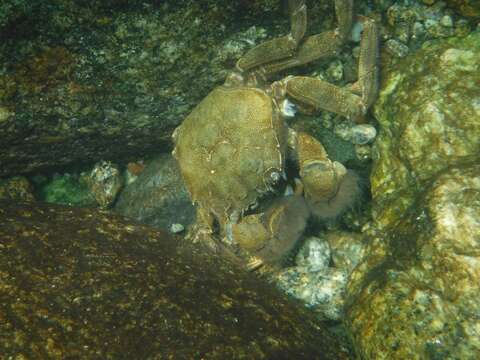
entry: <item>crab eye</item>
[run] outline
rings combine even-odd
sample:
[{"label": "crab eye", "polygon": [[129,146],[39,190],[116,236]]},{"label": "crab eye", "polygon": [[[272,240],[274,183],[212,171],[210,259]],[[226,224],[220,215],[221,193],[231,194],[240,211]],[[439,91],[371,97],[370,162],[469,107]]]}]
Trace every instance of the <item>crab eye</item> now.
[{"label": "crab eye", "polygon": [[278,183],[280,181],[281,177],[280,173],[278,172],[272,172],[270,175],[271,182],[274,183]]},{"label": "crab eye", "polygon": [[281,106],[281,110],[282,114],[286,117],[294,117],[296,112],[295,104],[294,104],[287,99],[286,99],[282,102]]},{"label": "crab eye", "polygon": [[265,172],[264,179],[267,186],[267,187],[271,187],[277,185],[280,181],[282,177],[282,174],[280,170],[276,168],[270,168]]}]

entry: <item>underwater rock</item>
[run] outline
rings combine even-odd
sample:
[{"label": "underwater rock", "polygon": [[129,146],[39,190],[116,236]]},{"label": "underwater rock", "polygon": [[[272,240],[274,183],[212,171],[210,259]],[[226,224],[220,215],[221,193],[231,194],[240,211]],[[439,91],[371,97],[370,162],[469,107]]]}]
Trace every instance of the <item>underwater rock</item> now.
[{"label": "underwater rock", "polygon": [[443,358],[476,359],[480,357],[480,339],[476,314],[480,313],[478,298],[480,294],[480,247],[479,243],[480,185],[479,139],[480,135],[478,84],[480,80],[480,30],[466,37],[432,41],[400,62],[387,73],[375,109],[380,131],[374,146],[375,153],[371,181],[373,221],[367,231],[368,239],[365,260],[355,267],[347,285],[346,302],[346,324],[361,359],[434,359]]},{"label": "underwater rock", "polygon": [[476,31],[464,38],[454,38],[426,43],[423,48],[402,61],[389,71],[384,80],[378,101],[375,106],[375,114],[381,130],[373,147],[375,159],[371,177],[371,189],[374,203],[373,210],[377,225],[384,227],[395,221],[415,200],[431,179],[451,166],[477,159],[480,152],[480,121],[480,99],[478,95],[478,85],[480,81],[480,31]]},{"label": "underwater rock", "polygon": [[33,188],[31,184],[27,178],[20,176],[16,176],[8,179],[0,180],[0,200],[12,200],[24,202],[27,201],[35,201],[35,197],[33,192]]},{"label": "underwater rock", "polygon": [[333,268],[327,268],[321,271],[314,271],[305,267],[291,267],[282,271],[276,278],[277,285],[287,294],[301,301],[306,307],[311,309],[317,313],[321,318],[331,320],[341,320],[343,317],[344,293],[348,278],[348,274],[344,270]]},{"label": "underwater rock", "polygon": [[119,196],[117,202],[114,207],[114,211],[118,213],[148,225],[165,230],[170,230],[174,224],[181,224],[184,228],[193,223],[195,219],[195,209],[192,203],[189,195],[183,183],[177,163],[170,154],[160,156],[148,163],[145,168],[134,182],[126,186]]},{"label": "underwater rock", "polygon": [[477,0],[446,0],[446,2],[449,6],[457,11],[464,16],[469,17],[480,17],[480,2]]},{"label": "underwater rock", "polygon": [[96,201],[101,208],[106,208],[113,204],[123,185],[123,179],[118,166],[108,161],[101,161],[95,164],[87,180],[91,191]]},{"label": "underwater rock", "polygon": [[[456,13],[446,6],[445,1],[426,0],[420,1],[412,1],[396,0],[388,8],[385,13],[386,22],[383,32],[385,43],[385,47],[389,54],[397,59],[405,57],[412,51],[420,48],[425,41],[429,40],[454,36],[465,36],[469,34],[474,26],[473,22],[459,14]],[[381,60],[384,65],[390,60],[385,58]]]},{"label": "underwater rock", "polygon": [[356,233],[335,231],[324,234],[320,237],[309,237],[300,249],[296,258],[296,266],[287,268],[281,271],[273,277],[273,281],[287,294],[299,300],[307,307],[311,309],[322,318],[337,321],[342,320],[346,286],[350,274],[363,257],[365,253],[363,235]]},{"label": "underwater rock", "polygon": [[74,206],[96,206],[97,203],[88,185],[88,175],[84,173],[64,173],[62,174],[54,174],[50,177],[39,175],[33,176],[33,181],[38,194],[38,200],[50,203]]},{"label": "underwater rock", "polygon": [[73,208],[56,205],[0,202],[0,293],[2,297],[0,304],[0,352],[4,358],[136,358],[215,359],[238,358],[270,359],[281,358],[304,359],[348,359],[349,355],[307,310],[283,297],[274,287],[235,267],[231,263],[180,240],[144,226],[130,223],[103,210]]},{"label": "underwater rock", "polygon": [[480,334],[478,330],[478,323],[480,288],[480,163],[450,168],[437,177],[408,211],[398,217],[397,225],[387,232],[378,232],[376,241],[385,244],[370,252],[366,262],[357,267],[351,277],[347,290],[346,314],[347,324],[359,355],[363,359],[478,359],[480,355]]},{"label": "underwater rock", "polygon": [[325,239],[321,239],[317,237],[308,237],[304,242],[297,254],[295,261],[297,266],[310,268],[311,270],[316,271],[322,270],[328,267],[330,263],[331,259],[331,252],[329,243]]},{"label": "underwater rock", "polygon": [[373,142],[376,137],[377,132],[374,126],[369,124],[356,124],[353,122],[348,120],[339,123],[334,126],[334,131],[336,135],[342,139],[350,142],[355,145],[363,145],[368,144]]}]

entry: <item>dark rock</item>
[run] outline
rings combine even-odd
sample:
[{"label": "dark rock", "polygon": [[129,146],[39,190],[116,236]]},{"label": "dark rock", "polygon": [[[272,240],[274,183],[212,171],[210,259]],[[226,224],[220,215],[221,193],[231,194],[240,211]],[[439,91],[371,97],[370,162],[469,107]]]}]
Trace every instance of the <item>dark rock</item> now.
[{"label": "dark rock", "polygon": [[35,197],[33,192],[33,188],[31,184],[27,178],[18,176],[3,180],[0,179],[0,199],[4,200],[21,201],[35,201]]},{"label": "dark rock", "polygon": [[16,204],[2,201],[0,209],[0,352],[4,358],[46,358],[57,359],[74,358],[201,359],[252,358],[282,359],[342,359],[348,356],[332,337],[315,322],[308,311],[282,297],[277,290],[220,258],[150,228],[130,223],[105,211],[38,204]]},{"label": "dark rock", "polygon": [[[102,160],[116,161],[140,158],[168,147],[171,132],[197,103],[216,85],[222,81],[238,56],[260,39],[247,38],[237,41],[241,46],[231,45],[230,37],[238,32],[239,23],[233,26],[232,19],[238,17],[242,4],[221,4],[217,1],[192,1],[170,2],[146,1],[138,3],[129,1],[109,2],[100,1],[78,2],[51,0],[31,6],[26,2],[8,0],[5,5],[0,5],[0,131],[0,176],[15,175],[75,163],[90,163]],[[251,6],[245,1],[246,9],[243,14],[262,10],[261,6]],[[288,28],[288,16],[284,16],[284,33]],[[248,26],[257,25],[251,17]]]},{"label": "dark rock", "polygon": [[184,184],[176,162],[173,157],[169,155],[163,155],[150,162],[134,182],[127,186],[121,193],[114,208],[116,212],[144,223],[165,230],[169,230],[172,224],[181,224],[186,227],[195,221],[195,210]]}]

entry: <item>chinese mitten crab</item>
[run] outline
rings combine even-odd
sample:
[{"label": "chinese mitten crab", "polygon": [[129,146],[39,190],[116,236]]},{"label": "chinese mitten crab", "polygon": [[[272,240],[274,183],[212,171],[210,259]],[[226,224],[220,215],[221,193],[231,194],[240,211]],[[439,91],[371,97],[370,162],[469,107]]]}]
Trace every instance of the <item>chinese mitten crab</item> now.
[{"label": "chinese mitten crab", "polygon": [[[237,62],[236,67],[227,78],[225,84],[215,89],[198,105],[175,131],[173,137],[175,144],[174,155],[178,161],[183,178],[193,200],[197,205],[197,222],[191,233],[194,239],[204,239],[216,248],[226,246],[253,255],[252,266],[279,261],[293,246],[303,231],[309,214],[317,206],[323,206],[336,197],[347,171],[341,163],[331,161],[321,143],[306,133],[296,133],[287,127],[285,117],[293,115],[289,97],[301,106],[331,111],[360,122],[377,95],[377,81],[378,32],[373,20],[363,18],[363,32],[359,62],[359,80],[349,88],[341,88],[316,78],[297,76],[290,76],[270,84],[266,81],[277,72],[328,56],[333,56],[350,34],[352,24],[353,0],[335,0],[335,10],[337,15],[338,29],[306,37],[306,8],[304,0],[290,0],[291,30],[289,34],[263,43],[250,50]],[[291,195],[274,200],[265,211],[246,215],[267,193],[272,192],[284,176],[287,156],[296,162],[300,179]]]}]

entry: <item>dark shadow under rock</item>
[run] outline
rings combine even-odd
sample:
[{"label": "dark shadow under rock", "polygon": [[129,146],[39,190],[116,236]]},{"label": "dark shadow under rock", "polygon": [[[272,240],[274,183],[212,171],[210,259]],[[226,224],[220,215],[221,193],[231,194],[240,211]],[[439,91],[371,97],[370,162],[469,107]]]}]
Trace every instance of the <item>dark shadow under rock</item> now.
[{"label": "dark shadow under rock", "polygon": [[0,353],[7,358],[12,357],[65,359],[74,358],[201,359],[263,358],[274,359],[344,359],[348,356],[338,342],[316,322],[310,312],[284,298],[277,290],[262,282],[253,275],[236,268],[230,263],[163,233],[143,226],[130,223],[105,211],[38,204],[18,204],[0,201],[0,342]]}]

